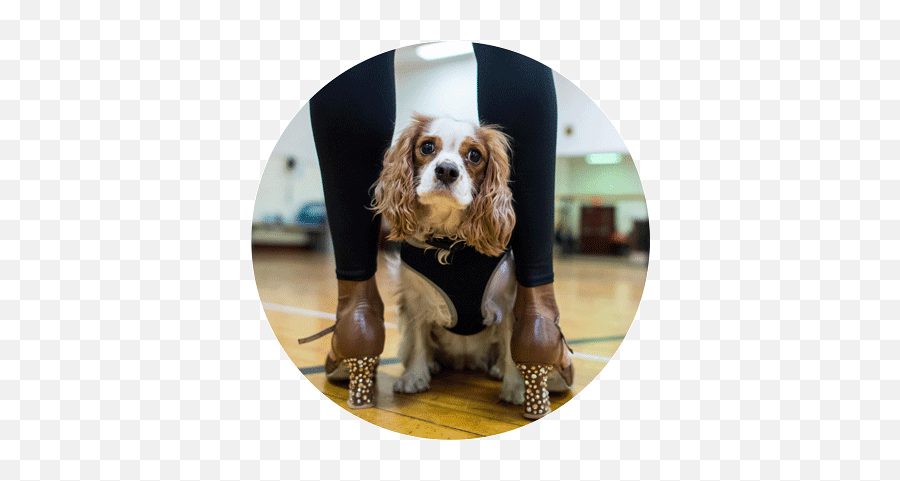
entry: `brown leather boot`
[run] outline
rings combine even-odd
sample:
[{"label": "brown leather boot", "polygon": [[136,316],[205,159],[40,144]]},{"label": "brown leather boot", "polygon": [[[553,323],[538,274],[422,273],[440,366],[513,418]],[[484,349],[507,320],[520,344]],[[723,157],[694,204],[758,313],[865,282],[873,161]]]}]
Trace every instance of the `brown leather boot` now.
[{"label": "brown leather boot", "polygon": [[374,391],[375,373],[385,342],[385,333],[383,313],[384,309],[374,276],[368,280],[360,282],[338,280],[338,304],[330,351],[325,361],[326,378],[331,381],[350,380],[348,405],[352,408],[364,408],[374,406]]},{"label": "brown leather boot", "polygon": [[569,356],[570,349],[566,343],[559,325],[560,313],[556,302],[553,283],[530,288],[518,284],[514,309],[515,321],[512,334],[510,350],[511,356],[525,380],[525,399],[523,415],[529,419],[539,419],[550,412],[549,391],[563,391],[571,389],[574,377],[574,367]]}]

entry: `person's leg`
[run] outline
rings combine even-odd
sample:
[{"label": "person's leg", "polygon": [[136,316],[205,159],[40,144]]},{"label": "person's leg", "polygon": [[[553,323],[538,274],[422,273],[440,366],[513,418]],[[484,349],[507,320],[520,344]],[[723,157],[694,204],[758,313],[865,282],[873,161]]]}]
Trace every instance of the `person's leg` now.
[{"label": "person's leg", "polygon": [[374,406],[373,387],[375,369],[384,346],[383,305],[375,281],[378,240],[381,218],[368,209],[371,202],[370,189],[377,179],[381,169],[383,156],[391,141],[395,116],[394,56],[392,51],[372,58],[343,73],[320,90],[310,101],[310,118],[322,176],[327,215],[334,249],[338,285],[338,303],[331,349],[324,363],[328,380],[350,380],[349,403],[351,409]]},{"label": "person's leg", "polygon": [[499,124],[512,139],[512,164],[511,186],[517,222],[511,240],[515,261],[518,285],[514,311],[515,319],[510,349],[512,357],[523,375],[541,380],[526,383],[525,417],[540,418],[551,410],[546,390],[562,390],[571,388],[574,371],[559,325],[559,312],[553,287],[553,235],[557,116],[557,103],[552,71],[538,62],[512,51],[475,43],[474,48],[478,66],[477,83],[479,116],[482,123]]},{"label": "person's leg", "polygon": [[384,152],[390,146],[395,118],[394,53],[390,51],[363,62],[340,75],[320,90],[309,102],[312,128],[322,176],[327,215],[334,248],[337,279],[352,281],[364,281],[372,277],[376,271],[377,247],[381,216],[375,216],[369,208],[371,201],[370,189],[377,179],[381,169]]},{"label": "person's leg", "polygon": [[553,260],[552,256],[557,118],[557,102],[552,71],[541,63],[509,50],[475,43],[474,49],[477,60],[477,89],[480,122],[500,125],[512,139],[512,159],[511,186],[516,217],[516,226],[511,239],[511,246],[516,258],[516,278],[524,287],[535,287],[553,282]]}]

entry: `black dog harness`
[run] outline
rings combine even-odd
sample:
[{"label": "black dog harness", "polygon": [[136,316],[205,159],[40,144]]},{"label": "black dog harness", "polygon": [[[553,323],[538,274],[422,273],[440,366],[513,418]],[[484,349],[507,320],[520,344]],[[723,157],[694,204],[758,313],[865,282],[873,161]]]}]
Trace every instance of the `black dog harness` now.
[{"label": "black dog harness", "polygon": [[[475,248],[460,241],[455,243],[442,239],[430,239],[426,242],[433,248],[421,248],[402,241],[400,249],[400,258],[405,265],[431,282],[448,304],[454,326],[446,328],[451,332],[461,335],[474,335],[485,329],[482,308],[486,292],[493,275],[505,256],[492,257],[478,252]],[[445,264],[440,263],[440,249],[450,251]]]}]

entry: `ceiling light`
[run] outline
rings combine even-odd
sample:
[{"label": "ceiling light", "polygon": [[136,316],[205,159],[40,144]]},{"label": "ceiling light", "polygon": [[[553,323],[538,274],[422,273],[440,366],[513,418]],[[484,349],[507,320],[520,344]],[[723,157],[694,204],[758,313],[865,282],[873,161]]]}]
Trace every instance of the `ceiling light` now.
[{"label": "ceiling light", "polygon": [[418,46],[415,51],[418,56],[425,60],[435,60],[473,53],[471,43],[467,42],[439,42]]},{"label": "ceiling light", "polygon": [[585,162],[590,165],[608,165],[620,163],[622,159],[622,155],[618,153],[599,153],[595,154],[590,154],[585,157]]}]

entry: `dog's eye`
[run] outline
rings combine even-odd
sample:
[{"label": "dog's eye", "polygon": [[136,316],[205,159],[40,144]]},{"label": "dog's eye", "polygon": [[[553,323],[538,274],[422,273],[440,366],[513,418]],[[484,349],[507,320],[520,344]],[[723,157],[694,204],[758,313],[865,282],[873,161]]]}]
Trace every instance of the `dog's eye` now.
[{"label": "dog's eye", "polygon": [[467,160],[472,163],[474,164],[478,164],[481,160],[481,156],[480,152],[474,149],[472,149],[468,152],[467,156]]},{"label": "dog's eye", "polygon": [[433,143],[431,142],[426,142],[421,145],[420,150],[423,155],[429,155],[433,153],[434,153],[435,147]]}]

